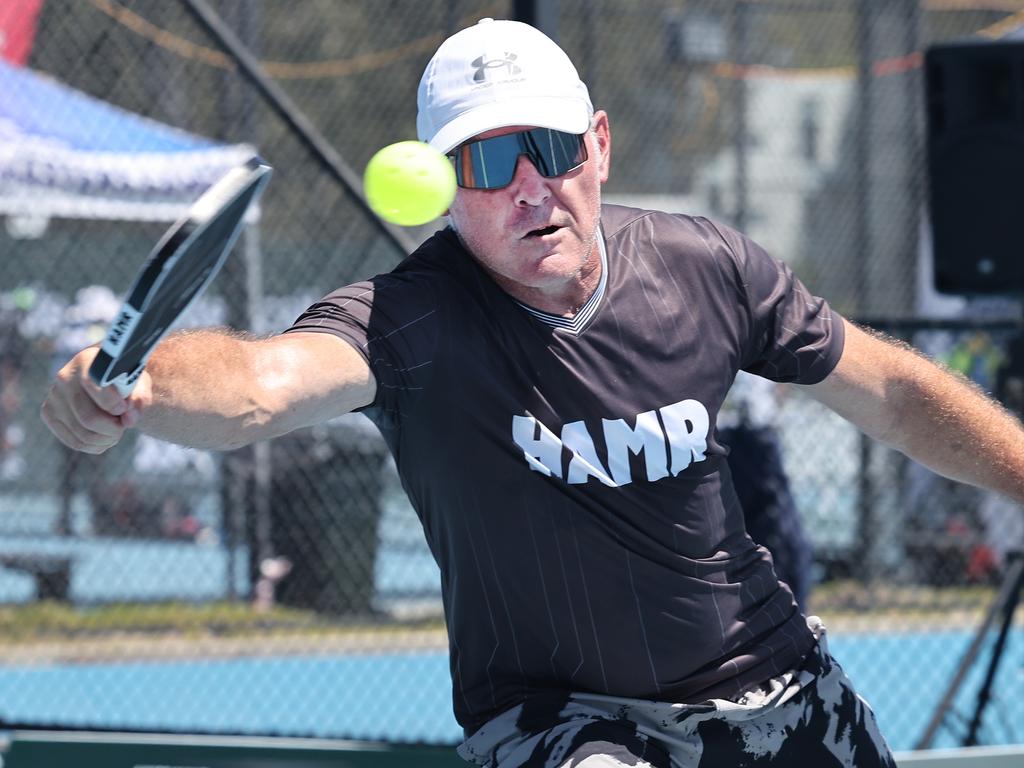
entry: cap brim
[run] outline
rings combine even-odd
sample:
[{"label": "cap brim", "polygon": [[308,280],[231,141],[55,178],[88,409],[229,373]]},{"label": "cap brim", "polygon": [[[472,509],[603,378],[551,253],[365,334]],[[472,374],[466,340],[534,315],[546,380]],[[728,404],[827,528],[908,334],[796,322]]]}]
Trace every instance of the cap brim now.
[{"label": "cap brim", "polygon": [[571,101],[561,98],[534,97],[529,99],[504,101],[476,107],[452,120],[441,128],[427,143],[444,154],[466,141],[484,132],[510,126],[525,126],[547,128],[580,135],[587,131],[590,125],[591,113],[587,105],[579,101]]}]

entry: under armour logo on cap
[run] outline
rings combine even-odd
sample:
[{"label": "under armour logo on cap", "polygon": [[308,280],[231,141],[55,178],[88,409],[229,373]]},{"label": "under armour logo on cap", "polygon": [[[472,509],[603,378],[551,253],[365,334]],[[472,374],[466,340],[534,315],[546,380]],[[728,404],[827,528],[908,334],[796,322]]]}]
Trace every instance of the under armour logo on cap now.
[{"label": "under armour logo on cap", "polygon": [[586,87],[569,58],[552,40],[535,28],[517,21],[485,19],[456,33],[442,43],[424,70],[417,93],[417,135],[443,154],[480,133],[507,126],[530,126],[551,129],[579,135],[587,131],[593,110]]},{"label": "under armour logo on cap", "polygon": [[488,70],[505,68],[509,76],[519,74],[522,70],[514,63],[517,58],[515,53],[505,52],[502,58],[488,58],[486,54],[475,59],[471,63],[476,70],[473,77],[474,82],[482,82],[487,78]]}]

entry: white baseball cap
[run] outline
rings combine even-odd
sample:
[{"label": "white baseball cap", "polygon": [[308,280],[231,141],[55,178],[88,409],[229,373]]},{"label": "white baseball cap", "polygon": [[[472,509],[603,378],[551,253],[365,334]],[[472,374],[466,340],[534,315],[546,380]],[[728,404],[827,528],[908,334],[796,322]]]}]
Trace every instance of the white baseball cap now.
[{"label": "white baseball cap", "polygon": [[569,58],[561,48],[536,28],[521,22],[485,18],[473,26],[460,31],[443,42],[427,65],[418,88],[417,132],[420,139],[444,154],[481,132],[513,125],[534,126],[581,134],[588,130],[593,108],[587,89]]}]

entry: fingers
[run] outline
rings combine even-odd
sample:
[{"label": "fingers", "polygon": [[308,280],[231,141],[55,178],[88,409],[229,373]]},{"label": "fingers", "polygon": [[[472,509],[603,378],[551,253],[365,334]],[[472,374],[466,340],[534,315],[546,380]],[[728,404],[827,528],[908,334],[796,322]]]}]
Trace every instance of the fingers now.
[{"label": "fingers", "polygon": [[138,423],[142,413],[152,402],[152,380],[148,372],[144,370],[137,381],[133,390],[127,399],[127,409],[120,416],[122,425],[127,428],[134,426]]},{"label": "fingers", "polygon": [[111,415],[119,416],[125,413],[129,408],[128,398],[120,394],[115,386],[100,387],[88,375],[88,366],[83,366],[80,372],[74,372],[80,379],[81,389],[100,410]]},{"label": "fingers", "polygon": [[48,413],[45,404],[42,416],[44,422],[54,435],[65,445],[75,450],[92,454],[101,454],[114,445],[117,441],[84,431],[80,428],[74,428],[52,414]]},{"label": "fingers", "polygon": [[120,441],[125,430],[120,417],[101,410],[86,393],[83,389],[58,381],[53,385],[41,411],[43,421],[59,440],[72,449],[95,454],[102,453]]},{"label": "fingers", "polygon": [[120,441],[126,429],[137,422],[139,415],[140,399],[122,397],[113,387],[100,388],[88,377],[88,368],[96,353],[95,347],[81,352],[59,371],[41,409],[42,420],[59,440],[72,449],[95,454],[102,453]]}]

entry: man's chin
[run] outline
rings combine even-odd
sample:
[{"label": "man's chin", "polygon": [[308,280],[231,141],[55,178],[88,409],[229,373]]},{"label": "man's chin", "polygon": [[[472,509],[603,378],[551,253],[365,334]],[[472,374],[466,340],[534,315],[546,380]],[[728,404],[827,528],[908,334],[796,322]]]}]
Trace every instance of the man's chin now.
[{"label": "man's chin", "polygon": [[558,291],[580,279],[581,266],[576,260],[561,260],[559,253],[549,256],[541,257],[535,264],[535,268],[522,276],[522,284],[541,291]]},{"label": "man's chin", "polygon": [[551,234],[520,239],[520,251],[532,259],[555,260],[568,262],[580,260],[579,243],[568,235],[568,230],[559,230]]}]

